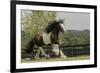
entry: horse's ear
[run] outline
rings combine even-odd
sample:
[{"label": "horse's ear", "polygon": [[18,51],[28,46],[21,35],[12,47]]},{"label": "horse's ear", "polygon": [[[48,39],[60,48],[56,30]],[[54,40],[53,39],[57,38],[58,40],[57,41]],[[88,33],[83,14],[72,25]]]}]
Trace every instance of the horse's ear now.
[{"label": "horse's ear", "polygon": [[59,23],[63,23],[63,19],[61,19],[60,18]]}]

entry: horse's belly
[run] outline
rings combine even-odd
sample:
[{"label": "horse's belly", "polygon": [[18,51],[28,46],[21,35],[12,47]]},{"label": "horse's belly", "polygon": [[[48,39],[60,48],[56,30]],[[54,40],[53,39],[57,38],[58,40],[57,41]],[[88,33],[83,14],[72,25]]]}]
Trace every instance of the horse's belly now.
[{"label": "horse's belly", "polygon": [[51,42],[50,36],[51,34],[44,33],[43,36],[43,40],[44,44],[48,45],[48,44],[52,43]]}]

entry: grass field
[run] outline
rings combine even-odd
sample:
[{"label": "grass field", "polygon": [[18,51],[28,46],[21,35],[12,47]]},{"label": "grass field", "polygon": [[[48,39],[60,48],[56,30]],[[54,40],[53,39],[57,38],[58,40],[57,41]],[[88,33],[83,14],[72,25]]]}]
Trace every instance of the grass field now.
[{"label": "grass field", "polygon": [[60,58],[52,58],[48,59],[44,58],[36,59],[31,59],[31,60],[27,58],[28,59],[22,59],[21,63],[22,62],[23,63],[27,63],[40,62],[46,62],[59,61],[68,61],[81,60],[89,60],[90,58],[90,56],[88,55],[82,55],[80,56],[72,57]]}]

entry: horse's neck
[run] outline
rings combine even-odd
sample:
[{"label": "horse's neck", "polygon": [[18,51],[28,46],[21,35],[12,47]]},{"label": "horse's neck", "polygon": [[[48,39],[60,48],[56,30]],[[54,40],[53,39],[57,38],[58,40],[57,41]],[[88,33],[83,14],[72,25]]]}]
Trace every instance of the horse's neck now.
[{"label": "horse's neck", "polygon": [[56,30],[51,33],[54,35],[59,36],[59,31],[56,31]]},{"label": "horse's neck", "polygon": [[53,31],[51,35],[51,39],[53,44],[59,44],[59,31]]}]

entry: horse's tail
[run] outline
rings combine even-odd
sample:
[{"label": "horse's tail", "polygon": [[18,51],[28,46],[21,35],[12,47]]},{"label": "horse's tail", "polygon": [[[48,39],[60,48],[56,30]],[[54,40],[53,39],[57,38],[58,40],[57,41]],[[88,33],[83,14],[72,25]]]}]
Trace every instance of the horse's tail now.
[{"label": "horse's tail", "polygon": [[33,37],[27,44],[27,46],[25,52],[28,53],[32,53],[33,51],[34,46],[34,42]]}]

